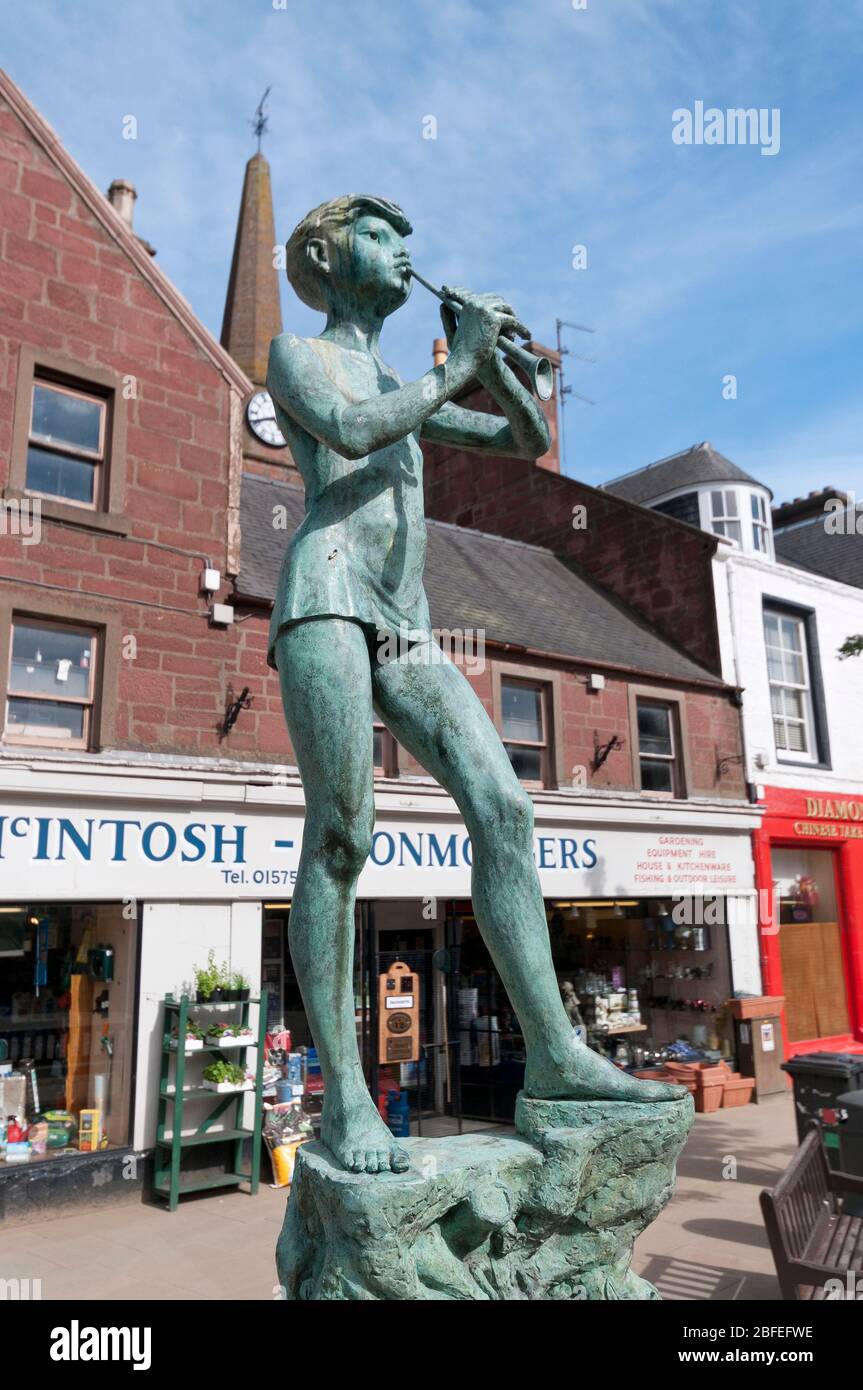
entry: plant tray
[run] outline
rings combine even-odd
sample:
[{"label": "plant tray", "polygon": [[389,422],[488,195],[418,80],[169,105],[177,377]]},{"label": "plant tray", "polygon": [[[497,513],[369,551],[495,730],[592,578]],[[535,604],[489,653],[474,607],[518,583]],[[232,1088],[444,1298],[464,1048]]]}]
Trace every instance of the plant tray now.
[{"label": "plant tray", "polygon": [[236,1085],[225,1082],[217,1083],[206,1080],[202,1080],[202,1087],[215,1093],[228,1094],[250,1091],[254,1090],[254,1083],[248,1082],[241,1085]]},{"label": "plant tray", "polygon": [[[184,1051],[187,1053],[202,1050],[204,1046],[203,1040],[197,1039],[192,1039],[186,1038]],[[171,1039],[170,1046],[172,1050],[178,1050],[178,1039]]]},{"label": "plant tray", "polygon": [[213,1041],[213,1044],[222,1048],[233,1048],[252,1045],[255,1040],[254,1035],[251,1033],[245,1036],[223,1036]]}]

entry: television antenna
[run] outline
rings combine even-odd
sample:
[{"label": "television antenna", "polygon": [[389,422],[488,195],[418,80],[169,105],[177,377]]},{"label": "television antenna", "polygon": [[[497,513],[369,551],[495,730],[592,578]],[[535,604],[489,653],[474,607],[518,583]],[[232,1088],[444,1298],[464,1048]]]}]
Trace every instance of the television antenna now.
[{"label": "television antenna", "polygon": [[569,329],[583,333],[594,334],[595,328],[556,318],[556,335],[557,351],[561,358],[560,373],[560,407],[562,459],[562,472],[566,472],[567,455],[566,442],[565,411],[566,397],[570,395],[591,406],[597,404],[594,400],[577,391],[571,386],[564,384],[563,357],[569,355],[576,360],[590,364],[596,364],[596,358],[575,352],[563,345],[563,329]]}]

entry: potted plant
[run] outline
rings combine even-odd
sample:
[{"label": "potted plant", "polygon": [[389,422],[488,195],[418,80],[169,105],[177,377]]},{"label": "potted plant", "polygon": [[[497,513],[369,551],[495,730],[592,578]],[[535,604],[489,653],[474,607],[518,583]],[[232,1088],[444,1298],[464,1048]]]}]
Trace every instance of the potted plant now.
[{"label": "potted plant", "polygon": [[223,1002],[225,995],[221,968],[216,964],[214,952],[211,948],[208,954],[208,967],[210,971],[213,984],[212,997],[212,1002]]},{"label": "potted plant", "polygon": [[250,996],[250,982],[247,976],[243,972],[237,971],[233,977],[233,981],[235,992],[235,997],[238,1002],[244,1002],[249,1000]]},{"label": "potted plant", "polygon": [[[204,1036],[200,1026],[195,1020],[188,1018],[186,1024],[185,1052],[189,1052],[203,1049],[204,1044]],[[176,1024],[172,1030],[170,1046],[175,1049],[179,1046],[179,1031]]]},{"label": "potted plant", "polygon": [[235,997],[232,985],[232,975],[227,962],[223,961],[218,967],[214,967],[217,977],[217,988],[221,991],[220,995],[222,1002],[233,1002]]},{"label": "potted plant", "polygon": [[198,1004],[211,1002],[216,981],[211,966],[211,961],[205,967],[194,967],[194,973],[196,989],[196,996]]},{"label": "potted plant", "polygon": [[229,1031],[220,1038],[219,1045],[223,1047],[234,1047],[247,1046],[254,1042],[254,1033],[250,1027],[239,1024],[229,1026]]},{"label": "potted plant", "polygon": [[208,1030],[208,1038],[212,1046],[233,1047],[248,1045],[255,1038],[252,1029],[238,1023],[223,1023],[213,1024]]},{"label": "potted plant", "polygon": [[203,1069],[202,1076],[203,1086],[218,1093],[226,1093],[251,1089],[251,1084],[244,1069],[234,1064],[219,1059]]}]

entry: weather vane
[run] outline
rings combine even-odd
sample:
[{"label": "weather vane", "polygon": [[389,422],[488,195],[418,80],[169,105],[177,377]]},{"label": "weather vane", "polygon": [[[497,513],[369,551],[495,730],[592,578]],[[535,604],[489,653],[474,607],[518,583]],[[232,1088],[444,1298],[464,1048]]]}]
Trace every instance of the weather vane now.
[{"label": "weather vane", "polygon": [[253,118],[250,123],[257,138],[257,152],[261,153],[261,139],[267,128],[268,122],[268,118],[264,112],[264,105],[271,89],[269,85],[263,95],[257,107]]}]

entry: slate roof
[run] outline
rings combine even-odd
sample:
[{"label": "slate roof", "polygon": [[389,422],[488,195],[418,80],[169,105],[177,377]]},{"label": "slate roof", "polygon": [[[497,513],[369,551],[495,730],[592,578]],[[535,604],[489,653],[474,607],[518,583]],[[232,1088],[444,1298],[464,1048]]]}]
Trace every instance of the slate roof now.
[{"label": "slate roof", "polygon": [[650,502],[673,490],[689,485],[698,486],[708,483],[741,482],[764,486],[716,450],[709,442],[703,442],[686,450],[601,485],[604,489],[625,500],[636,503]]},{"label": "slate roof", "polygon": [[823,514],[773,534],[777,557],[786,563],[848,585],[863,589],[863,534],[858,534],[854,526],[860,515],[853,507],[844,513],[844,532],[828,533],[825,524],[827,517]]},{"label": "slate roof", "polygon": [[[721,682],[670,644],[620,602],[547,549],[429,519],[425,583],[433,625],[437,628],[485,629],[485,640],[516,645],[575,659],[618,665],[673,679]],[[303,491],[248,474],[244,475],[241,502],[242,556],[236,590],[243,596],[272,602],[285,545],[304,514]],[[275,529],[273,507],[285,506],[287,529]]]}]

